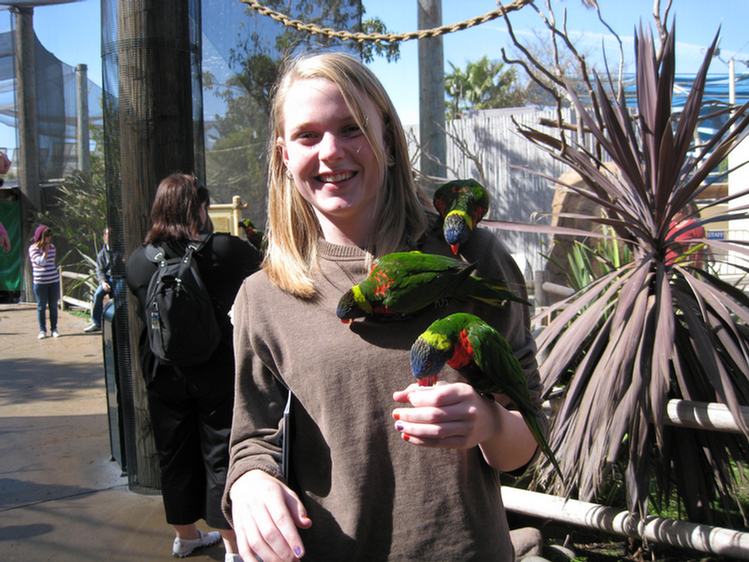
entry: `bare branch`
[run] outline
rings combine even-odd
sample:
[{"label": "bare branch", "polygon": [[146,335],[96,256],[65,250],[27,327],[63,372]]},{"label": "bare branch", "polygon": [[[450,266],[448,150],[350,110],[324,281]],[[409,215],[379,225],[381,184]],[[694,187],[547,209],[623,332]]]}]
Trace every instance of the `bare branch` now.
[{"label": "bare branch", "polygon": [[668,33],[666,26],[667,25],[668,15],[672,5],[672,0],[668,0],[662,21],[660,14],[660,0],[654,0],[653,15],[660,42],[659,48],[656,55],[656,60],[660,61],[662,60],[664,44],[665,44]]}]

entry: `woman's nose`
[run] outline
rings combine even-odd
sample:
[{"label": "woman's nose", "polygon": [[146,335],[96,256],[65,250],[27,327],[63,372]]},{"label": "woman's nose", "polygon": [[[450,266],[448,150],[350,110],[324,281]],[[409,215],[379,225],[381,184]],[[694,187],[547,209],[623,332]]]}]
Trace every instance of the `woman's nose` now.
[{"label": "woman's nose", "polygon": [[325,133],[319,145],[319,158],[323,160],[334,160],[342,158],[344,154],[344,152],[341,140],[335,135],[331,133]]}]

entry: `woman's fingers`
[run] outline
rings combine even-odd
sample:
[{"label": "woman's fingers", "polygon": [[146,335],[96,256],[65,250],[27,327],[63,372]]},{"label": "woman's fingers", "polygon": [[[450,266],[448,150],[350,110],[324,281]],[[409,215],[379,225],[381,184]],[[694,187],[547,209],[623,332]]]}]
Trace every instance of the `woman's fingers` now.
[{"label": "woman's fingers", "polygon": [[234,522],[240,553],[245,560],[252,560],[257,555],[265,562],[291,561],[298,560],[304,553],[303,545],[296,526],[306,528],[311,525],[303,506],[296,495],[282,483],[269,475],[260,471],[251,471],[235,482],[231,492]]}]

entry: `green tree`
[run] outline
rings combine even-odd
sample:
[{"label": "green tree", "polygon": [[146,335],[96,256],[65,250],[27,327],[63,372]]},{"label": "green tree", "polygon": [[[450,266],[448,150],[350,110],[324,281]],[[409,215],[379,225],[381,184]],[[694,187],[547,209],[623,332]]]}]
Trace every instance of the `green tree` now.
[{"label": "green tree", "polygon": [[[300,53],[333,48],[349,49],[358,54],[366,63],[376,56],[384,56],[390,61],[399,59],[399,44],[361,43],[346,42],[319,34],[312,34],[279,25],[277,33],[263,35],[243,27],[235,47],[230,51],[229,63],[235,74],[223,84],[218,84],[212,75],[206,73],[203,77],[204,87],[223,100],[228,109],[223,116],[217,116],[210,134],[215,131],[214,141],[206,152],[208,180],[215,201],[228,202],[232,195],[239,194],[249,205],[249,217],[262,228],[265,222],[265,192],[266,178],[265,145],[267,137],[267,125],[273,89],[285,60]],[[378,19],[364,19],[365,10],[358,0],[302,0],[293,4],[279,0],[269,0],[264,5],[297,20],[323,28],[361,32],[388,33],[384,23]],[[248,9],[248,16],[254,17],[254,12]]]},{"label": "green tree", "polygon": [[447,106],[447,118],[458,118],[463,111],[508,107],[523,105],[523,93],[518,81],[517,72],[514,68],[505,69],[503,61],[491,60],[486,56],[474,62],[468,62],[464,70],[449,62],[453,72],[445,76],[445,86],[448,97]]},{"label": "green tree", "polygon": [[74,169],[64,179],[55,196],[57,205],[49,213],[37,213],[37,222],[47,224],[59,239],[63,239],[71,250],[63,256],[58,256],[58,261],[85,271],[95,262],[96,255],[102,243],[102,232],[106,226],[107,208],[107,196],[104,175],[104,161],[102,152],[103,142],[102,128],[91,124],[91,134],[96,143],[97,148],[91,155],[91,173]]}]

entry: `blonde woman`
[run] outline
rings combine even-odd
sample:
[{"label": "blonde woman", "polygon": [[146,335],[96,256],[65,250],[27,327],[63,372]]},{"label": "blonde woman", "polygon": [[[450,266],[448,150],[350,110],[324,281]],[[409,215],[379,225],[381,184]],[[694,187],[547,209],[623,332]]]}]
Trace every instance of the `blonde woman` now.
[{"label": "blonde woman", "polygon": [[[269,245],[262,271],[245,281],[234,306],[237,377],[229,472],[223,508],[233,522],[242,559],[271,562],[307,559],[331,562],[358,560],[513,560],[514,556],[499,489],[498,471],[520,471],[534,458],[536,445],[520,416],[506,408],[507,398],[497,395],[494,402],[478,394],[454,372],[443,375],[454,383],[416,394],[409,365],[409,347],[434,319],[456,311],[474,311],[500,329],[518,354],[537,402],[541,391],[527,309],[514,303],[501,310],[450,302],[444,308],[427,310],[404,321],[341,323],[336,314],[337,301],[347,289],[365,278],[374,259],[386,253],[411,249],[451,255],[433,213],[429,214],[413,181],[404,132],[390,99],[373,73],[350,55],[330,53],[298,59],[286,69],[278,85],[271,118],[269,201]],[[463,257],[478,264],[479,274],[507,279],[524,295],[522,276],[505,248],[489,233],[481,230],[466,245]],[[289,389],[293,395],[288,480],[281,469],[282,414]]]}]

